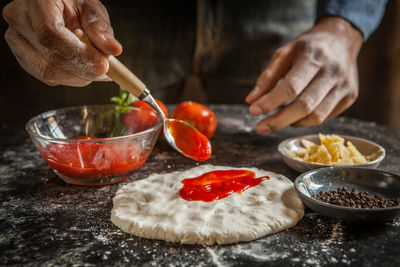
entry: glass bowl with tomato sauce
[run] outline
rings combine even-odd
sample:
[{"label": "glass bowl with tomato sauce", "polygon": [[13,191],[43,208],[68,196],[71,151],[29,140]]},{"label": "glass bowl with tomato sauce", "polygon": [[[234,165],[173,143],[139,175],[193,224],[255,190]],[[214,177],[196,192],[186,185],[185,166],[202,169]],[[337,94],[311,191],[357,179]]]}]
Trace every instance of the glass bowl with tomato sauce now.
[{"label": "glass bowl with tomato sauce", "polygon": [[134,171],[144,164],[151,152],[159,136],[162,126],[161,118],[154,111],[147,108],[129,107],[122,107],[111,105],[91,105],[63,108],[42,113],[31,119],[26,125],[26,129],[38,150],[44,159],[60,178],[68,183],[80,185],[103,185],[116,183],[128,179]]}]

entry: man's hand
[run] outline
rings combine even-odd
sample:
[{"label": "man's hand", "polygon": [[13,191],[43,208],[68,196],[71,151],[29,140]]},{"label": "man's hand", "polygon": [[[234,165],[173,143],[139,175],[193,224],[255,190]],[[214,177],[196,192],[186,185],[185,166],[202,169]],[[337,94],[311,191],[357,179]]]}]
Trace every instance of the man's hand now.
[{"label": "man's hand", "polygon": [[269,64],[259,77],[254,88],[245,99],[250,106],[249,110],[252,115],[259,115],[268,113],[282,107],[274,114],[264,119],[257,124],[257,132],[262,135],[279,130],[289,125],[300,126],[308,126],[320,124],[326,120],[337,115],[342,112],[354,102],[358,95],[358,81],[357,58],[363,39],[361,33],[345,20],[338,17],[326,17],[319,20],[312,29],[296,38],[288,44],[277,50]]},{"label": "man's hand", "polygon": [[[108,69],[108,63],[105,56],[118,55],[122,52],[122,47],[114,38],[113,32],[106,9],[98,0],[14,0],[3,9],[3,16],[9,25],[5,38],[8,44],[19,63],[27,72],[48,85],[55,85],[84,86],[94,81],[100,81],[109,80],[105,74]],[[79,28],[86,32],[95,48],[80,41],[72,32]]]}]

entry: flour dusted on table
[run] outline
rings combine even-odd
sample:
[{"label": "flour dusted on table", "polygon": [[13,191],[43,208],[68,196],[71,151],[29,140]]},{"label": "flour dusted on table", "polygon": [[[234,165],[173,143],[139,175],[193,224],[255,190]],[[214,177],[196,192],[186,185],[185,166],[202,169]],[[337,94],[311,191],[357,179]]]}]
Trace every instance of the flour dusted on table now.
[{"label": "flour dusted on table", "polygon": [[[152,174],[148,178],[133,182],[124,186],[118,190],[113,200],[114,205],[111,215],[112,222],[124,231],[140,237],[165,240],[171,242],[179,242],[185,244],[200,244],[204,245],[227,244],[253,240],[291,227],[297,224],[304,214],[304,209],[291,181],[282,175],[254,168],[236,168],[223,166],[204,165],[184,171],[158,174]],[[188,201],[181,198],[179,191],[182,187],[182,179],[197,177],[207,172],[218,170],[232,170],[235,169],[246,169],[254,172],[257,177],[267,176],[271,178],[241,193],[235,193],[225,198],[211,202],[197,201]]]}]

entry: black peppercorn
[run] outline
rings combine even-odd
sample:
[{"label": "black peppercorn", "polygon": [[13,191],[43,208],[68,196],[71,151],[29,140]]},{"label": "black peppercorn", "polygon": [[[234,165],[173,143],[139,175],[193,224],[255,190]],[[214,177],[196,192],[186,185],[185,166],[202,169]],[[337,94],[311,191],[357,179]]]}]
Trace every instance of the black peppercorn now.
[{"label": "black peppercorn", "polygon": [[384,208],[396,206],[399,206],[399,201],[394,199],[387,199],[381,195],[378,194],[374,195],[369,195],[368,192],[359,192],[356,188],[349,191],[343,187],[336,190],[336,191],[332,190],[326,192],[322,191],[317,194],[313,195],[312,194],[312,198],[331,204],[356,208]]}]

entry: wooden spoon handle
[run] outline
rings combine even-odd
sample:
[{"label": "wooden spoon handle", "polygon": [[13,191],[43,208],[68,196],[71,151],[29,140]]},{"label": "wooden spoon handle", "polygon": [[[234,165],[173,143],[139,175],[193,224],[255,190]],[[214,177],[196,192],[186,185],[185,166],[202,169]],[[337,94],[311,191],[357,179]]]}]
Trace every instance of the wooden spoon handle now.
[{"label": "wooden spoon handle", "polygon": [[115,82],[123,88],[132,94],[137,97],[141,96],[146,88],[146,85],[135,75],[124,65],[116,58],[113,56],[109,56],[108,59],[109,65],[109,69],[107,75]]},{"label": "wooden spoon handle", "polygon": [[[132,94],[137,97],[141,96],[144,92],[147,86],[134,74],[124,65],[116,58],[113,56],[108,57],[109,68],[106,74],[115,82],[123,88]],[[77,29],[74,33],[79,39],[87,44],[92,45],[88,37],[81,29]]]}]

